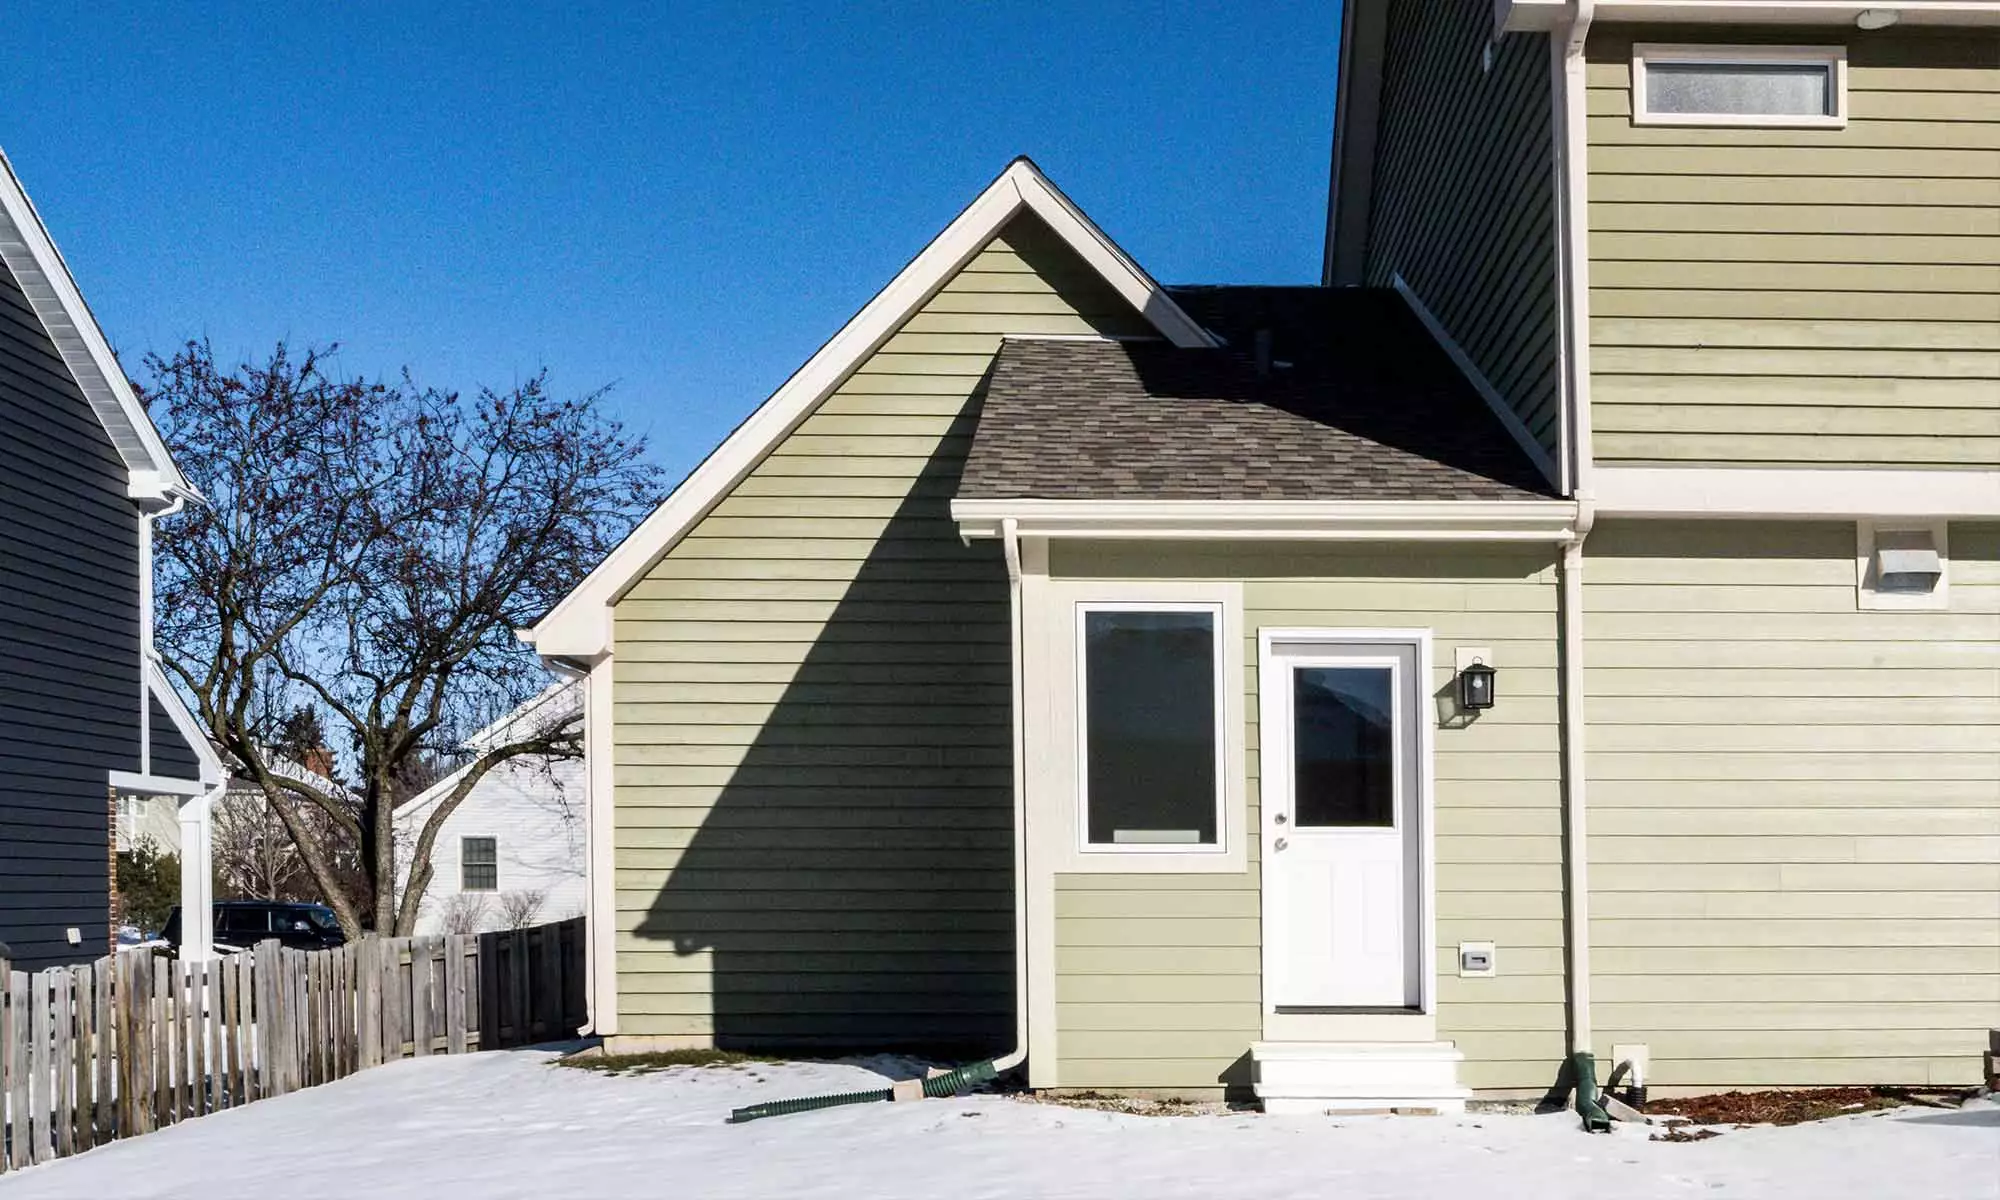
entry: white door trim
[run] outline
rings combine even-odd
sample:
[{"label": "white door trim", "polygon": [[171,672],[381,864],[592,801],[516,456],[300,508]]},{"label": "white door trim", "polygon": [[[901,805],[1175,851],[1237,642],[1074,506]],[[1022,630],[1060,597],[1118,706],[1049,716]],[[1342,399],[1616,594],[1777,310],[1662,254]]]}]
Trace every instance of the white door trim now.
[{"label": "white door trim", "polygon": [[[1419,1023],[1428,1028],[1433,1026],[1436,1000],[1434,720],[1426,700],[1434,686],[1432,631],[1427,628],[1300,628],[1270,627],[1258,629],[1259,747],[1264,745],[1261,724],[1266,714],[1290,709],[1278,693],[1290,680],[1273,647],[1278,644],[1402,645],[1415,647],[1416,728],[1418,759],[1417,802],[1419,879],[1415,890],[1419,906]],[[1269,1041],[1342,1035],[1332,1032],[1335,1026],[1355,1023],[1372,1028],[1412,1020],[1379,1014],[1280,1014],[1267,984],[1263,997],[1264,1023]],[[1289,774],[1271,770],[1259,759],[1259,827],[1255,834],[1261,853],[1269,831],[1269,815],[1286,806],[1281,793]],[[1260,901],[1264,933],[1261,949],[1263,979],[1274,979],[1272,957],[1279,940],[1271,935],[1281,917],[1275,910],[1274,888],[1262,887]],[[1382,1040],[1406,1040],[1403,1036],[1389,1035]],[[1328,1025],[1327,1032],[1315,1031],[1318,1025]]]}]

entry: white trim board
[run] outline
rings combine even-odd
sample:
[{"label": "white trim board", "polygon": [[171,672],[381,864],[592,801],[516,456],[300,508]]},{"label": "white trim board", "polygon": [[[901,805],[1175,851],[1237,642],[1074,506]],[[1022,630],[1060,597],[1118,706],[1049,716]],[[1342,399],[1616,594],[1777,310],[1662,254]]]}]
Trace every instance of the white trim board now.
[{"label": "white trim board", "polygon": [[2000,519],[2000,470],[1914,470],[1851,468],[1793,468],[1597,467],[1592,481],[1598,517],[1691,518],[1797,518],[1856,519],[1872,517],[1927,517],[1961,519]]},{"label": "white trim board", "polygon": [[1400,273],[1392,275],[1391,286],[1402,297],[1419,320],[1460,371],[1549,484],[1561,494],[1568,494],[1568,482],[1558,467],[1528,429],[1506,398],[1502,396]]},{"label": "white trim board", "polygon": [[155,426],[151,422],[70,273],[69,268],[6,157],[0,151],[0,259],[9,267],[128,470],[128,491],[132,498],[165,502],[170,494],[188,490]]},{"label": "white trim board", "polygon": [[[1893,3],[1870,3],[1851,0],[1595,0],[1595,14],[1598,21],[1697,24],[1853,26],[1863,11],[1888,9],[1898,14],[1898,24],[1937,26],[1976,26],[2000,24],[2000,6],[1989,0],[1903,0]],[[1548,31],[1561,26],[1575,6],[1575,0],[1495,0],[1496,32]]]},{"label": "white trim board", "polygon": [[1124,539],[1351,541],[1482,541],[1561,542],[1574,538],[1579,507],[1574,501],[1289,501],[957,499],[951,502],[951,513],[965,539],[999,537],[1005,522],[1013,520],[1019,536]]},{"label": "white trim board", "polygon": [[1025,211],[1036,215],[1175,346],[1210,349],[1220,343],[1191,319],[1168,294],[1047,179],[1029,159],[1017,158],[908,265],[719,446],[608,557],[524,635],[542,655],[590,660],[608,652],[611,640],[609,607],[684,536],[693,526],[1016,216]]}]

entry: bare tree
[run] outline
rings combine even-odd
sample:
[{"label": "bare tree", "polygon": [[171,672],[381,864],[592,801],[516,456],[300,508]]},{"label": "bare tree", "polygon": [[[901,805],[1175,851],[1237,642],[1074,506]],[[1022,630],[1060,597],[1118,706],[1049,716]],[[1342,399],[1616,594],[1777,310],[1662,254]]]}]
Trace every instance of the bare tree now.
[{"label": "bare tree", "polygon": [[286,898],[303,870],[302,862],[286,828],[261,789],[230,788],[215,805],[212,814],[212,861],[220,896],[238,898]]},{"label": "bare tree", "polygon": [[[171,359],[149,356],[146,399],[184,471],[206,497],[164,528],[157,549],[159,646],[210,734],[238,760],[288,833],[309,879],[348,931],[411,932],[432,873],[431,855],[440,827],[489,769],[524,753],[572,758],[581,754],[577,721],[527,727],[478,751],[410,843],[407,882],[399,896],[394,807],[438,775],[439,760],[457,757],[466,734],[543,686],[545,672],[514,638],[599,560],[657,497],[659,473],[644,461],[644,444],[602,413],[601,392],[566,400],[551,397],[540,374],[505,392],[485,390],[470,398],[401,381],[338,380],[327,372],[329,350],[294,355],[282,342],[266,360],[223,369],[206,343],[190,343]],[[282,768],[272,747],[303,724],[324,724],[346,782]]]},{"label": "bare tree", "polygon": [[525,889],[503,893],[499,899],[499,917],[505,928],[512,930],[525,929],[534,924],[546,900],[546,893],[540,890]]},{"label": "bare tree", "polygon": [[472,934],[481,932],[487,911],[487,898],[484,894],[462,892],[451,895],[440,908],[440,922],[446,934]]}]

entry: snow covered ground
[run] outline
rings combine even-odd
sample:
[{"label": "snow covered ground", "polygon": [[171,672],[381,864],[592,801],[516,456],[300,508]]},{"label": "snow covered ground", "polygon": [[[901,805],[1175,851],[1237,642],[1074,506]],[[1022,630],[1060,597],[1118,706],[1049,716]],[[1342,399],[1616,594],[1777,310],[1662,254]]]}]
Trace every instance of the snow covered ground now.
[{"label": "snow covered ground", "polygon": [[1650,1143],[1640,1128],[1589,1138],[1570,1115],[1367,1118],[1135,1117],[990,1097],[857,1106],[730,1127],[723,1121],[731,1107],[767,1099],[882,1086],[882,1077],[858,1066],[818,1064],[684,1070],[614,1078],[550,1065],[549,1055],[524,1051],[398,1062],[342,1082],[209,1117],[0,1180],[0,1200],[73,1200],[84,1197],[280,1200],[363,1196],[375,1200],[458,1200],[477,1197],[732,1198],[927,1197],[1146,1198],[1150,1200],[1282,1200],[1293,1197],[1461,1197],[1497,1200],[1701,1197],[1832,1200],[1988,1200],[2000,1196],[2000,1106],[1956,1111],[1902,1109],[1797,1127],[1736,1130],[1693,1144]]}]

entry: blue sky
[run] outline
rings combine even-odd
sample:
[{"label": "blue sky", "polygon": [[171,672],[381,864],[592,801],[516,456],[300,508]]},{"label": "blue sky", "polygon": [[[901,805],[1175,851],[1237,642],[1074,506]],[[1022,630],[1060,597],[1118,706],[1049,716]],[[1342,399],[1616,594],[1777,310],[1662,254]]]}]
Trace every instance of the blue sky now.
[{"label": "blue sky", "polygon": [[0,72],[0,138],[126,362],[204,334],[227,356],[262,352],[278,337],[343,344],[342,369],[370,375],[408,365],[423,383],[504,386],[546,365],[559,392],[615,383],[613,410],[652,438],[654,458],[678,477],[788,375],[1017,153],[1027,153],[1155,275],[1170,282],[1307,282],[1318,278],[1330,141],[1339,3],[691,5],[272,5],[92,8],[9,0],[14,25],[33,29],[35,48]]}]

